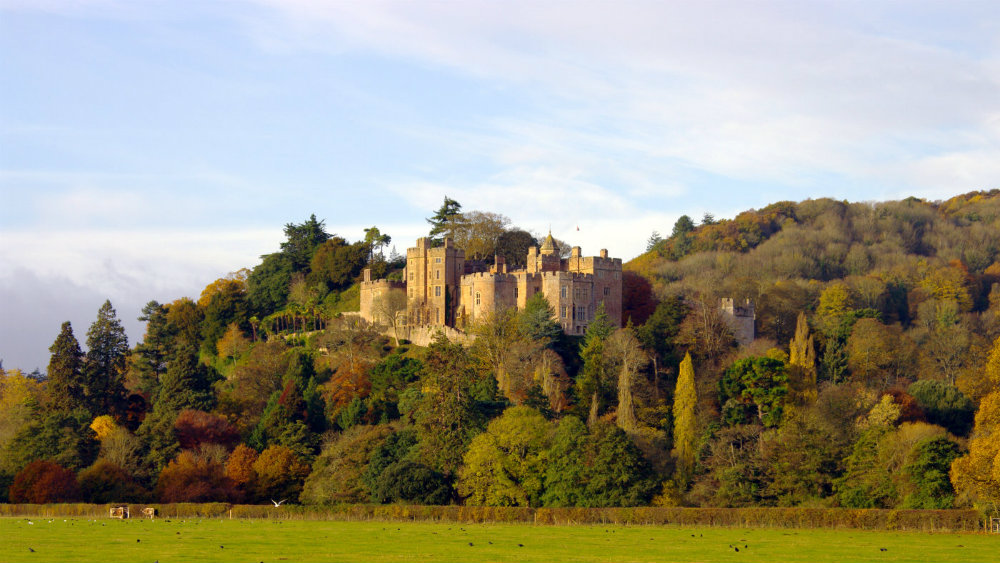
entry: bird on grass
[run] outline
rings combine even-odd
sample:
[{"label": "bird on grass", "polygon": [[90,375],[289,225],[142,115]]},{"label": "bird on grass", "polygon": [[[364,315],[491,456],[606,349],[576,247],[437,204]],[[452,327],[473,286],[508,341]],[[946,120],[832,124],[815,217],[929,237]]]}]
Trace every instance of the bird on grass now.
[{"label": "bird on grass", "polygon": [[29,547],[28,548],[29,552],[33,553],[36,551],[33,548]]}]

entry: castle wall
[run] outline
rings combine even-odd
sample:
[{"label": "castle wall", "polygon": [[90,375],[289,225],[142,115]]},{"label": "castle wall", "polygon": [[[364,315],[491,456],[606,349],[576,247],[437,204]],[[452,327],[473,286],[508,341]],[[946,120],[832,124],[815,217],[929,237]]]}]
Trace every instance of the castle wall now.
[{"label": "castle wall", "polygon": [[[404,275],[407,298],[407,325],[411,331],[419,327],[452,327],[465,328],[482,319],[491,312],[511,308],[521,310],[535,293],[542,292],[554,311],[555,319],[567,334],[584,334],[601,304],[613,325],[620,326],[622,307],[621,259],[609,258],[605,249],[596,257],[583,257],[579,247],[574,247],[569,259],[560,259],[558,249],[550,235],[540,250],[535,247],[529,249],[526,268],[510,272],[499,258],[489,272],[465,274],[466,265],[464,251],[454,246],[450,239],[442,247],[432,248],[428,238],[417,239],[417,246],[407,249],[407,263]],[[371,281],[367,276],[362,285],[361,317],[374,321],[373,304],[380,292],[396,287],[383,280]]]}]

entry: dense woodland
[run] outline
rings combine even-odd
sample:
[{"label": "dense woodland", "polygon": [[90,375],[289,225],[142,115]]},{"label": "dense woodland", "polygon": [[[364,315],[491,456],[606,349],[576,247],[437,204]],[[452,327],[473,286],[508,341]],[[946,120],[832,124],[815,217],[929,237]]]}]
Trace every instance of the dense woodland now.
[{"label": "dense woodland", "polygon": [[[623,329],[601,313],[583,338],[563,335],[540,295],[521,311],[499,311],[470,330],[477,340],[467,348],[440,338],[425,349],[390,337],[387,327],[367,326],[356,315],[360,271],[399,279],[404,264],[387,235],[373,227],[356,243],[330,233],[316,217],[285,227],[286,242],[254,266],[210,283],[198,298],[146,305],[144,340],[131,347],[111,303],[104,303],[81,343],[66,322],[53,343],[47,374],[0,371],[0,500],[7,502],[179,502],[400,503],[520,506],[791,506],[943,508],[971,506],[994,512],[1000,497],[1000,190],[934,202],[845,203],[826,199],[778,203],[725,220],[680,218],[667,239],[653,232],[646,253],[625,265]],[[497,213],[466,210],[447,197],[428,221],[435,241],[450,235],[473,262],[501,254],[514,265],[537,239]],[[750,298],[756,306],[756,342],[739,347],[718,306],[722,297]]]}]

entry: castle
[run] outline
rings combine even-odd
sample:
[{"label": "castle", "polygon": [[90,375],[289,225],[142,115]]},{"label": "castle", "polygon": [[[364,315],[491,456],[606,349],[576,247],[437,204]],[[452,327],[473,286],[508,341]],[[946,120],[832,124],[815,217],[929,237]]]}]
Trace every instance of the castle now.
[{"label": "castle", "polygon": [[[582,257],[580,247],[573,247],[569,258],[561,258],[560,249],[550,233],[540,247],[529,247],[525,268],[509,269],[501,257],[496,257],[493,265],[486,271],[474,272],[474,265],[466,262],[464,250],[456,247],[450,239],[445,239],[443,246],[433,247],[429,238],[418,238],[415,247],[407,249],[403,282],[370,279],[370,271],[366,270],[360,288],[360,316],[370,322],[385,321],[386,309],[379,306],[379,300],[386,299],[392,290],[405,291],[405,326],[410,327],[447,327],[465,329],[494,311],[524,308],[529,298],[538,293],[542,293],[554,312],[554,318],[567,334],[584,334],[601,304],[612,324],[620,327],[622,311],[622,262],[620,258],[609,258],[607,250],[602,248],[599,256]],[[401,305],[397,314],[404,314]]]}]

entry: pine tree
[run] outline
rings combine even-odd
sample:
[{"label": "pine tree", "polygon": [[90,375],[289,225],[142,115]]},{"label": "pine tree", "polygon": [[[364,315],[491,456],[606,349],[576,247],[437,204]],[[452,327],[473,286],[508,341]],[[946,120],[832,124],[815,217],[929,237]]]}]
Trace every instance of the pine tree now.
[{"label": "pine tree", "polygon": [[117,413],[123,408],[126,392],[124,384],[124,378],[129,350],[128,341],[124,328],[118,319],[110,301],[106,301],[99,310],[97,319],[90,327],[87,334],[87,350],[84,370],[85,376],[85,396],[89,410],[94,414],[102,414]]},{"label": "pine tree", "polygon": [[674,427],[674,456],[677,461],[676,481],[679,488],[684,488],[691,476],[695,461],[695,453],[694,449],[696,428],[695,409],[697,402],[696,386],[692,359],[688,352],[680,364],[678,377],[675,390],[673,407]]},{"label": "pine tree", "polygon": [[798,317],[796,330],[794,338],[790,342],[789,366],[790,370],[790,382],[793,393],[793,400],[800,403],[809,403],[815,400],[817,396],[816,381],[817,372],[815,347],[813,342],[813,338],[809,333],[809,329],[804,312],[800,312]]},{"label": "pine tree", "polygon": [[445,196],[442,206],[426,221],[432,225],[432,227],[429,233],[431,240],[433,246],[440,246],[445,238],[450,238],[454,239],[455,232],[462,221],[461,207],[460,203]]},{"label": "pine tree", "polygon": [[47,392],[50,403],[55,410],[70,411],[85,405],[85,383],[83,373],[83,355],[78,342],[73,333],[70,321],[68,321],[63,323],[60,333],[49,350],[52,354],[48,368]]}]

